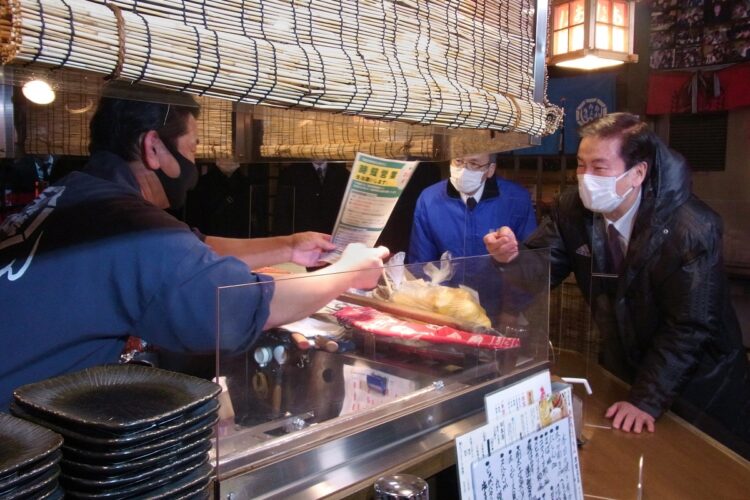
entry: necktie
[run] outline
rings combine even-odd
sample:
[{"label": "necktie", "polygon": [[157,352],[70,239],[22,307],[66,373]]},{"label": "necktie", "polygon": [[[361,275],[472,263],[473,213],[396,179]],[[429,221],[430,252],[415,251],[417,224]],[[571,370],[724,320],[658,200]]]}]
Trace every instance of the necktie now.
[{"label": "necktie", "polygon": [[620,274],[622,270],[624,261],[624,256],[620,240],[619,238],[620,234],[615,227],[614,224],[608,224],[607,231],[607,246],[610,269],[614,274]]},{"label": "necktie", "polygon": [[471,211],[476,207],[477,203],[477,202],[474,197],[469,197],[466,202],[466,204],[469,210]]},{"label": "necktie", "polygon": [[325,176],[324,171],[322,167],[317,167],[316,170],[320,183],[323,184]]}]

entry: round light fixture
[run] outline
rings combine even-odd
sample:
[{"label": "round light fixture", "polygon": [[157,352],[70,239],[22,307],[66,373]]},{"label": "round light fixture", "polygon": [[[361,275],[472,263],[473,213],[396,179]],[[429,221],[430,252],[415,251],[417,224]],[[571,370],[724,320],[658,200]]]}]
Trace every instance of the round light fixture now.
[{"label": "round light fixture", "polygon": [[25,97],[34,103],[44,105],[49,104],[54,101],[56,96],[54,91],[46,81],[38,79],[29,81],[23,85],[22,92]]}]

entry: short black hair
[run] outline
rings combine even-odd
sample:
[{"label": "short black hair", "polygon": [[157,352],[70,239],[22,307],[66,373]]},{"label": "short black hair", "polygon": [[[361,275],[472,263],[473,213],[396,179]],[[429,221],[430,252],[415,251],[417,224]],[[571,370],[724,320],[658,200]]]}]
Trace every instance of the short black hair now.
[{"label": "short black hair", "polygon": [[643,121],[636,115],[623,112],[618,112],[605,115],[590,122],[581,127],[579,131],[579,137],[617,138],[621,139],[620,150],[620,157],[624,160],[626,171],[641,162],[645,162],[650,169],[654,160],[657,146],[656,135],[649,128],[647,123]]},{"label": "short black hair", "polygon": [[140,136],[151,129],[157,131],[161,139],[170,147],[175,147],[175,140],[187,132],[187,115],[199,117],[200,107],[197,102],[191,95],[135,84],[124,84],[120,82],[114,82],[104,87],[95,113],[90,122],[90,139],[89,150],[92,154],[98,151],[106,151],[116,154],[127,161],[140,159]]}]

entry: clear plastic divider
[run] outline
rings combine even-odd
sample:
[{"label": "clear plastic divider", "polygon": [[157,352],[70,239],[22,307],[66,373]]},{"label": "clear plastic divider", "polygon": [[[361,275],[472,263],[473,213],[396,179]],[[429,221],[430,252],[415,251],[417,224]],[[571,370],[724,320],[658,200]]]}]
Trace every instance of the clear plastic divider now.
[{"label": "clear plastic divider", "polygon": [[[217,375],[225,385],[216,449],[220,479],[237,473],[243,467],[261,467],[342,436],[351,435],[394,418],[446,400],[494,379],[540,370],[547,364],[549,344],[549,254],[547,250],[524,251],[511,264],[499,265],[488,255],[440,262],[385,266],[378,287],[368,292],[350,290],[304,318],[264,332],[251,342],[252,332],[241,331],[254,301],[273,293],[283,280],[294,280],[281,286],[302,286],[305,280],[323,280],[318,274],[278,275],[271,281],[217,288]],[[467,408],[467,413],[482,410]]]}]

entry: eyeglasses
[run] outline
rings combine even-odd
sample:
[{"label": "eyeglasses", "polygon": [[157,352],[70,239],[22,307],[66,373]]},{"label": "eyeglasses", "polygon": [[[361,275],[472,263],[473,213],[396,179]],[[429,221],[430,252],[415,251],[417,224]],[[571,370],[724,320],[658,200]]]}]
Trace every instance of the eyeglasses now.
[{"label": "eyeglasses", "polygon": [[465,168],[471,171],[478,171],[487,170],[491,164],[491,162],[484,164],[479,164],[472,160],[466,161],[460,158],[457,158],[452,161],[453,166],[460,168]]}]

